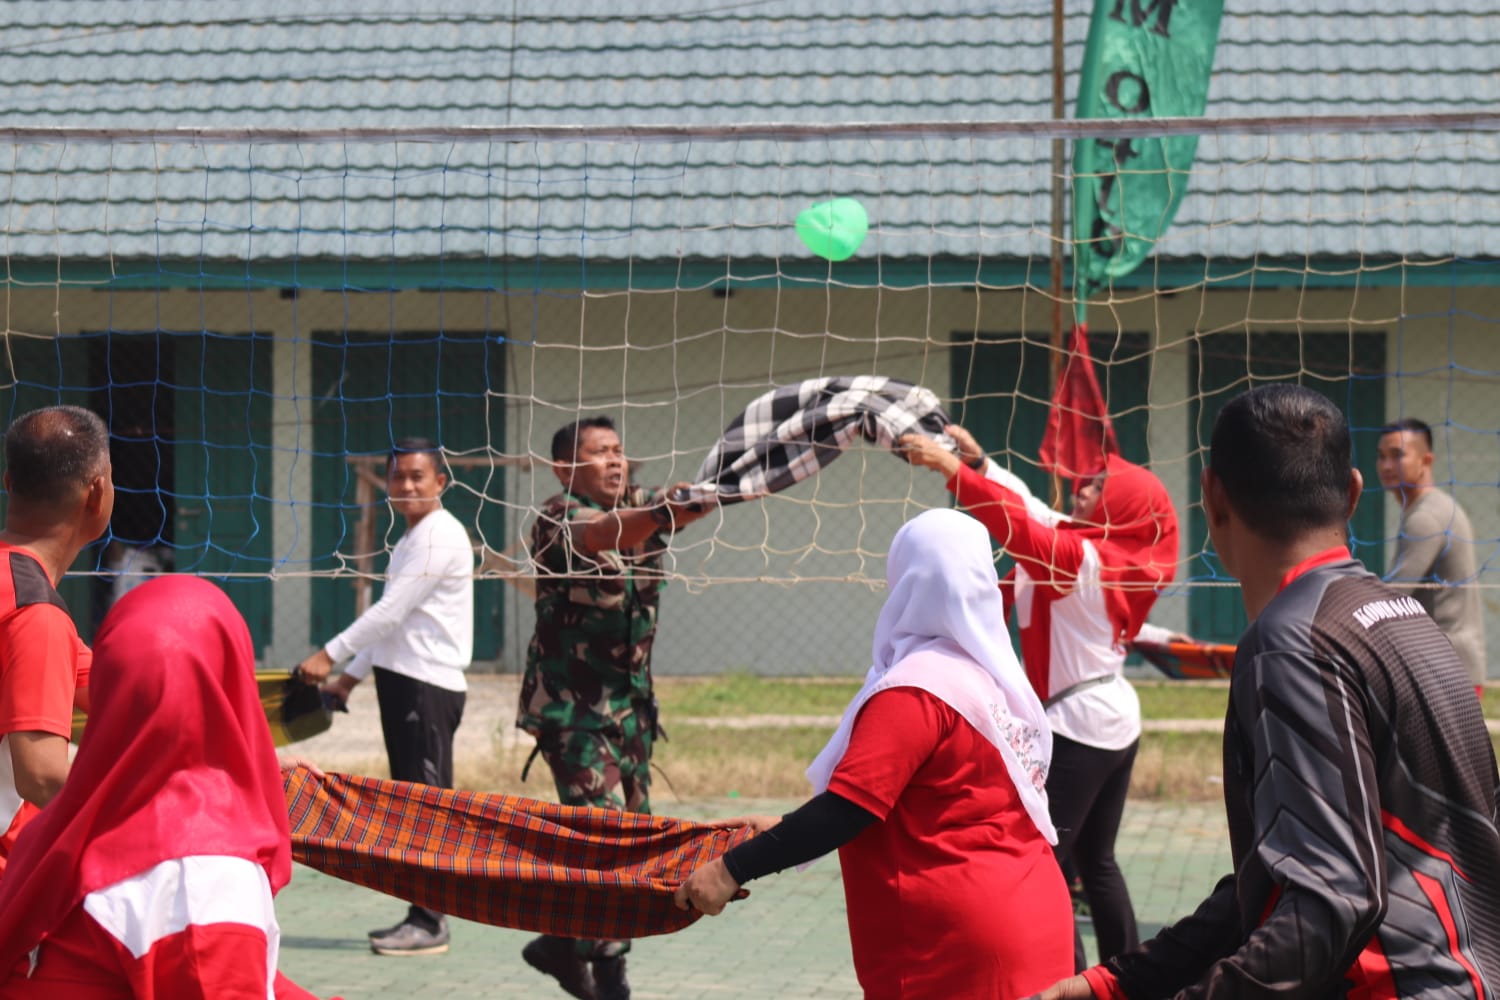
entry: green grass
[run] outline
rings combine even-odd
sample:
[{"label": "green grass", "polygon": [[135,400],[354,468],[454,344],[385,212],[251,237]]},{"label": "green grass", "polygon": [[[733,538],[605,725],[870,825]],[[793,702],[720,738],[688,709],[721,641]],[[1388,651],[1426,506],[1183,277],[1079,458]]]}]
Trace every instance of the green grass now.
[{"label": "green grass", "polygon": [[1141,704],[1143,718],[1149,720],[1182,719],[1223,719],[1226,710],[1228,694],[1228,681],[1197,681],[1148,680],[1134,682]]},{"label": "green grass", "polygon": [[[652,797],[661,810],[674,801],[741,797],[801,800],[809,790],[802,773],[832,733],[827,718],[839,716],[861,684],[861,678],[765,678],[742,673],[705,678],[658,678],[657,688],[670,741],[657,747]],[[1216,802],[1222,795],[1221,736],[1217,733],[1147,732],[1143,735],[1132,779],[1131,796],[1146,799]],[[1135,682],[1145,720],[1222,720],[1229,688],[1223,681],[1189,682],[1152,679]],[[528,744],[503,751],[458,776],[462,787],[550,797],[551,776],[540,762],[533,766],[530,781],[523,785],[517,778],[530,748]],[[753,716],[791,716],[786,725],[754,725],[744,728],[713,724],[713,720],[741,720]],[[1486,718],[1500,718],[1500,685],[1484,692]],[[806,724],[797,717],[822,717],[818,724]]]},{"label": "green grass", "polygon": [[1222,773],[1222,736],[1217,733],[1146,732],[1142,735],[1131,777],[1130,797],[1152,800],[1195,801],[1221,800],[1223,794]]},{"label": "green grass", "polygon": [[[800,797],[808,791],[802,772],[830,735],[829,725],[762,726],[737,729],[675,720],[779,716],[838,716],[859,687],[861,678],[765,678],[742,673],[706,678],[662,678],[657,687],[671,741],[659,749],[656,761],[679,796]],[[1222,794],[1221,736],[1217,733],[1146,732],[1143,736],[1132,780],[1132,795],[1140,798],[1190,801],[1218,800]],[[1225,681],[1191,682],[1149,679],[1135,682],[1145,720],[1222,720],[1229,687]],[[1483,696],[1486,718],[1500,718],[1500,686],[1488,688]],[[653,796],[663,800],[673,794],[665,780],[659,780]],[[1494,740],[1500,757],[1500,738]]]},{"label": "green grass", "polygon": [[[708,718],[759,715],[795,715],[824,716],[840,714],[861,684],[862,678],[769,678],[739,673],[703,678],[658,678],[656,686],[664,717]],[[1223,718],[1228,690],[1226,682],[1146,681],[1135,682],[1146,719],[1204,719]],[[1500,690],[1493,693],[1500,713]]]},{"label": "green grass", "polygon": [[[839,715],[859,688],[862,678],[769,678],[737,673],[706,678],[659,678],[656,685],[665,720],[675,717],[706,718],[757,715]],[[1143,717],[1148,720],[1173,719],[1223,719],[1228,693],[1228,681],[1179,681],[1163,679],[1146,679],[1133,682],[1141,702]],[[1500,685],[1492,685],[1484,691],[1483,702],[1485,718],[1500,719]]]},{"label": "green grass", "polygon": [[[670,739],[656,744],[652,760],[653,782],[650,796],[659,812],[672,801],[731,798],[764,799],[803,799],[810,793],[804,771],[831,735],[831,727],[785,726],[734,728],[666,721]],[[552,774],[540,757],[532,763],[528,780],[524,784],[519,777],[530,753],[530,746],[525,742],[498,750],[492,756],[457,761],[455,779],[459,788],[548,799],[554,796]],[[386,772],[384,760],[373,760],[355,772],[383,776]]]},{"label": "green grass", "polygon": [[671,733],[671,718],[742,717],[752,715],[800,715],[823,716],[840,714],[861,686],[862,678],[768,678],[739,673],[701,678],[658,678],[655,685],[664,721]]},{"label": "green grass", "polygon": [[675,797],[698,799],[707,797],[754,798],[805,798],[811,791],[803,772],[829,739],[832,729],[826,726],[812,727],[795,726],[736,729],[681,724],[668,728],[670,740],[658,745],[654,755],[653,800],[663,803]]},{"label": "green grass", "polygon": [[[1229,690],[1227,681],[1177,681],[1163,680],[1134,681],[1141,702],[1143,717],[1148,720],[1169,719],[1223,719]],[[1500,684],[1491,683],[1483,692],[1481,701],[1484,717],[1491,720],[1500,719]]]}]

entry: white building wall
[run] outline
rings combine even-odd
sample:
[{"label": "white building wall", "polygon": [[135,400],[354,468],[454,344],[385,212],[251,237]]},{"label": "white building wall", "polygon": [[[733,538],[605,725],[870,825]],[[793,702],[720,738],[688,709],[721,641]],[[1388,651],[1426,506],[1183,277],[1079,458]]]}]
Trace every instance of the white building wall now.
[{"label": "white building wall", "polygon": [[[291,299],[277,292],[119,292],[10,289],[6,303],[11,333],[61,335],[112,328],[182,332],[253,329],[275,335],[274,551],[290,571],[275,584],[274,656],[283,661],[308,648],[307,583],[295,573],[311,542],[305,502],[310,489],[311,398],[327,389],[309,385],[309,336],[314,330],[489,330],[508,339],[508,382],[491,402],[506,407],[506,439],[493,447],[510,460],[546,456],[552,431],[582,413],[615,415],[646,485],[690,479],[710,446],[744,404],[769,387],[819,375],[881,373],[924,383],[946,398],[950,383],[946,346],[956,331],[1047,330],[1051,304],[1039,293],[963,289],[863,290],[788,287],[717,294],[710,290],[637,291],[631,294],[544,292],[533,295],[305,292]],[[656,664],[659,672],[857,673],[867,666],[870,629],[882,598],[883,554],[895,529],[916,511],[948,502],[938,478],[863,447],[782,496],[731,507],[686,530],[671,557],[677,579],[665,595]],[[1091,308],[1093,330],[1154,331],[1156,348],[1149,391],[1151,464],[1172,491],[1186,524],[1194,451],[1208,446],[1192,430],[1191,342],[1195,332],[1260,328],[1314,333],[1383,332],[1387,337],[1386,371],[1359,374],[1384,379],[1387,417],[1420,416],[1438,428],[1438,477],[1468,509],[1478,537],[1490,541],[1484,586],[1486,609],[1500,610],[1500,447],[1500,342],[1487,318],[1495,314],[1493,292],[1412,288],[1187,292],[1138,296]],[[558,487],[548,468],[507,467],[504,502],[510,511],[506,537],[483,541],[499,552],[525,538],[532,511]],[[517,588],[506,605],[502,667],[518,670],[531,626],[529,598]],[[1170,627],[1186,625],[1186,601],[1180,588],[1163,600],[1157,619]],[[1396,505],[1387,503],[1388,538],[1396,531]],[[1192,571],[1190,540],[1184,530],[1184,573]],[[1495,660],[1500,626],[1488,634]]]}]

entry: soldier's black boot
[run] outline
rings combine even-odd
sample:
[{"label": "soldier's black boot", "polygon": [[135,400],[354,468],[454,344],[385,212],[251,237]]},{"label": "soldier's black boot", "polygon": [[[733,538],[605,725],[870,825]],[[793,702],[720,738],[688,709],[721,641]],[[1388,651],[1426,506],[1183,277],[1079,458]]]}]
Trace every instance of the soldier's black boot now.
[{"label": "soldier's black boot", "polygon": [[576,954],[574,940],[548,935],[544,935],[529,942],[523,949],[522,954],[525,961],[535,969],[556,979],[563,990],[579,1000],[597,1000],[594,981],[587,962]]},{"label": "soldier's black boot", "polygon": [[631,994],[626,974],[626,960],[624,956],[607,958],[597,958],[592,961],[594,983],[597,1000],[629,1000]]}]

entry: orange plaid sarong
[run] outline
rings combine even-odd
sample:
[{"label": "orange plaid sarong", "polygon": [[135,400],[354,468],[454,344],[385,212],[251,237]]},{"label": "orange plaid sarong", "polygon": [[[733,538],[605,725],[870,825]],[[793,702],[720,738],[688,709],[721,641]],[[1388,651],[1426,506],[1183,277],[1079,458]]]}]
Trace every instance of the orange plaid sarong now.
[{"label": "orange plaid sarong", "polygon": [[680,911],[672,903],[673,890],[693,871],[751,836],[749,828],[719,829],[687,821],[591,808],[561,806],[520,797],[449,790],[426,785],[333,774],[321,779],[300,766],[284,776],[294,859],[325,873],[443,913],[493,925],[575,938],[623,940],[678,931],[700,917],[696,910]]}]

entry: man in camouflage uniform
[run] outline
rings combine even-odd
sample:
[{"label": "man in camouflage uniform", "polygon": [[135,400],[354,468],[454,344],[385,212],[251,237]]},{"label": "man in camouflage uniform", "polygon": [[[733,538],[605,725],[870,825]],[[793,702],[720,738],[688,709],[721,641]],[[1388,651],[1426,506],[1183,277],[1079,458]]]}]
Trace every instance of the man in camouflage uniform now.
[{"label": "man in camouflage uniform", "polygon": [[[671,532],[707,513],[703,507],[669,501],[670,493],[633,486],[618,434],[608,417],[592,417],[561,427],[552,441],[553,467],[565,491],[547,500],[532,529],[531,554],[536,570],[536,627],[528,651],[517,725],[537,739],[537,751],[551,768],[562,804],[649,813],[650,756],[657,727],[650,663],[660,595],[666,581],[661,562]],[[623,965],[629,941],[578,941],[546,936],[532,940],[522,952],[528,964],[557,979],[566,992],[583,1000],[621,1000],[630,996]]]}]

